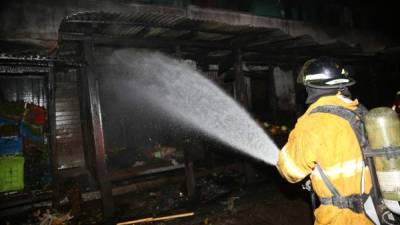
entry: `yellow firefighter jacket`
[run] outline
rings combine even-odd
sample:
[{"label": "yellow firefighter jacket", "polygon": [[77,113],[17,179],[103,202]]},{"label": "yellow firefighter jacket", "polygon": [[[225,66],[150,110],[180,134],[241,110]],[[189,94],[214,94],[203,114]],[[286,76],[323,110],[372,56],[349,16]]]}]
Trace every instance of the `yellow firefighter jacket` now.
[{"label": "yellow firefighter jacket", "polygon": [[[278,159],[277,168],[282,176],[292,183],[299,182],[309,175],[312,182],[312,186],[316,194],[320,197],[331,197],[332,195],[321,178],[320,174],[315,168],[316,163],[319,164],[332,183],[339,192],[341,196],[346,196],[354,194],[361,194],[361,179],[362,169],[364,165],[362,155],[359,144],[353,130],[346,120],[338,116],[326,113],[317,113],[309,114],[315,107],[326,105],[335,105],[354,110],[358,104],[358,100],[352,101],[339,95],[322,97],[309,107],[305,114],[299,118],[294,129],[290,133],[288,141],[281,151]],[[363,213],[359,214],[355,213],[349,209],[341,209],[331,205],[322,205],[314,212],[316,225],[370,225],[374,224]],[[371,180],[368,168],[365,168],[365,193],[368,193],[371,188]]]}]

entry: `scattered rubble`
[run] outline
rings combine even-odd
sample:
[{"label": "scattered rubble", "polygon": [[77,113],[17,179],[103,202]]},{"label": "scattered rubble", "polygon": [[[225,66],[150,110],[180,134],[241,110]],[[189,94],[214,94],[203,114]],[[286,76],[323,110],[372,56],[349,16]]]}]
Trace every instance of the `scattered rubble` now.
[{"label": "scattered rubble", "polygon": [[34,217],[40,222],[39,225],[61,225],[68,224],[68,221],[72,219],[71,212],[64,214],[53,212],[52,213],[50,209],[48,209],[43,212],[40,210],[36,210],[38,211],[34,212]]},{"label": "scattered rubble", "polygon": [[[273,180],[273,175],[262,176],[253,184],[246,183],[246,179],[240,174],[228,171],[216,173],[197,179],[196,196],[189,198],[186,192],[184,183],[171,184],[138,193],[131,193],[115,197],[115,223],[136,220],[142,218],[156,218],[193,212],[193,216],[168,220],[155,220],[148,224],[154,225],[178,225],[182,224],[189,225],[273,225],[312,224],[310,208],[306,198],[301,195],[301,189],[295,188],[290,190],[282,189]],[[68,199],[69,204],[65,204],[62,212],[45,206],[35,210],[31,217],[24,219],[21,223],[9,222],[10,225],[49,225],[100,224],[103,218],[102,214],[101,201],[82,202],[80,217],[75,217],[72,212],[72,206]]]}]

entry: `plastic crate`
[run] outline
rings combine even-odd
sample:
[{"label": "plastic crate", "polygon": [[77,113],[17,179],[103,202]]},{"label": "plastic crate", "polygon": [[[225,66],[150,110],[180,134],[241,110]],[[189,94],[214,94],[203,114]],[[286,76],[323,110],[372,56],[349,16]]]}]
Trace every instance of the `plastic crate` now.
[{"label": "plastic crate", "polygon": [[24,121],[23,120],[20,124],[20,135],[31,142],[40,144],[44,142],[43,130],[43,126],[39,126],[32,124],[30,124]]},{"label": "plastic crate", "polygon": [[11,156],[7,157],[0,157],[0,192],[18,191],[23,189],[24,187],[24,157],[20,156]]},{"label": "plastic crate", "polygon": [[0,137],[0,156],[17,155],[22,154],[23,146],[22,138],[20,137]]},{"label": "plastic crate", "polygon": [[15,121],[7,118],[1,117],[0,118],[0,126],[3,125],[13,125],[17,126],[18,124],[19,123]]}]

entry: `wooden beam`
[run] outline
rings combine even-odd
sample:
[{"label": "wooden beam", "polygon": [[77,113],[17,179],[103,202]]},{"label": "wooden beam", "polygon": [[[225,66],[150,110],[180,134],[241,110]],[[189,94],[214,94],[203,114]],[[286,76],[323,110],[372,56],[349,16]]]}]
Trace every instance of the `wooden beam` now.
[{"label": "wooden beam", "polygon": [[[183,182],[186,177],[180,174],[173,176],[162,176],[161,178],[150,180],[146,180],[141,182],[137,182],[130,184],[126,184],[128,185],[114,187],[112,190],[113,196],[117,196],[125,194],[132,192],[137,192],[150,189],[152,188],[159,187],[166,184],[179,183]],[[239,170],[243,167],[238,163],[231,164],[224,166],[202,170],[197,171],[194,174],[196,178],[199,178],[207,176],[211,174],[222,172],[230,170]],[[85,202],[94,200],[99,199],[101,195],[99,191],[90,191],[92,192],[83,193],[82,198]]]},{"label": "wooden beam", "polygon": [[82,121],[81,125],[82,133],[82,138],[84,150],[85,164],[88,171],[88,180],[90,188],[95,188],[97,184],[95,180],[96,168],[96,160],[93,139],[93,135],[91,129],[91,118],[90,114],[91,114],[90,108],[88,81],[86,72],[88,68],[79,68],[78,72],[78,79],[79,85],[78,85],[80,116]]},{"label": "wooden beam", "polygon": [[146,223],[159,221],[168,220],[179,218],[187,217],[192,216],[194,216],[194,213],[192,212],[188,213],[183,213],[169,216],[157,217],[158,218],[150,217],[142,219],[133,220],[119,223],[116,224],[118,225],[132,225],[140,223]]},{"label": "wooden beam", "polygon": [[241,49],[236,49],[235,52],[235,62],[234,66],[235,80],[235,98],[241,103],[244,108],[248,108],[250,106],[249,97],[247,91],[247,87],[245,82],[245,78],[242,69],[242,54]]},{"label": "wooden beam", "polygon": [[243,46],[243,48],[253,48],[255,51],[257,48],[264,47],[268,47],[277,45],[281,43],[284,43],[293,42],[297,40],[298,40],[298,38],[294,38],[290,36],[284,35],[276,37],[277,36],[271,36],[267,38],[262,39],[253,41]]},{"label": "wooden beam", "polygon": [[110,21],[102,20],[88,20],[70,19],[63,22],[63,25],[69,24],[73,25],[74,24],[89,27],[103,25],[111,25],[115,26],[126,27],[126,29],[133,27],[141,27],[162,28],[168,30],[183,31],[187,30],[188,31],[200,32],[216,34],[227,35],[236,35],[239,33],[236,31],[223,30],[216,28],[208,28],[205,26],[201,27],[194,24],[192,24],[189,26],[185,25],[160,23],[154,23],[134,21],[121,21],[113,20],[115,21],[109,20]]},{"label": "wooden beam", "polygon": [[[93,37],[94,39],[94,45],[104,46],[125,47],[147,48],[154,49],[160,49],[173,52],[175,51],[175,46],[180,46],[180,47],[184,53],[184,49],[190,49],[190,51],[197,52],[194,54],[198,56],[198,52],[218,50],[232,50],[240,48],[244,58],[245,58],[247,53],[256,53],[263,57],[268,58],[277,59],[290,57],[294,58],[299,57],[304,57],[308,58],[326,54],[341,58],[348,57],[364,57],[369,55],[361,52],[338,51],[336,48],[330,48],[326,49],[326,46],[310,46],[306,47],[296,46],[294,44],[297,39],[283,34],[284,37],[277,38],[278,34],[270,36],[263,36],[265,35],[260,35],[254,40],[249,39],[252,35],[249,35],[242,39],[238,38],[234,42],[224,41],[195,41],[175,39],[155,38],[146,38],[130,37],[98,35]],[[60,35],[63,40],[76,41],[82,41],[86,39],[87,34],[81,33],[61,33]],[[283,42],[284,43],[288,44],[288,48],[277,48],[273,46],[281,46]]]},{"label": "wooden beam", "polygon": [[56,102],[55,95],[55,73],[54,64],[50,62],[49,66],[49,70],[47,84],[48,106],[48,117],[50,133],[49,139],[49,143],[50,149],[49,147],[51,157],[52,173],[52,179],[53,199],[53,203],[54,207],[58,207],[60,198],[59,187],[58,159],[56,144],[56,111],[55,100]]},{"label": "wooden beam", "polygon": [[[217,49],[231,49],[230,44],[224,41],[198,41],[178,40],[174,40],[159,38],[149,38],[127,37],[98,35],[94,35],[93,38],[94,45],[117,46],[125,46],[143,48],[174,48],[174,46],[186,46],[202,48]],[[61,33],[60,35],[63,40],[68,41],[84,41],[88,35],[84,33]]]},{"label": "wooden beam", "polygon": [[190,152],[188,148],[186,147],[185,146],[184,152],[185,170],[186,183],[187,193],[189,197],[194,197],[196,193],[196,187],[194,171],[194,165],[192,157]]},{"label": "wooden beam", "polygon": [[277,29],[272,29],[268,31],[264,31],[261,33],[255,33],[240,35],[233,38],[230,41],[231,46],[238,48],[242,48],[252,43],[255,43],[260,41],[271,40],[272,38],[276,38],[278,36],[284,35],[284,34],[281,30]]},{"label": "wooden beam", "polygon": [[121,180],[126,179],[142,176],[156,174],[167,172],[175,170],[179,170],[184,168],[184,165],[178,164],[180,165],[167,166],[163,166],[155,168],[151,168],[150,166],[141,166],[137,168],[127,168],[115,171],[112,171],[109,175],[110,179],[113,181],[117,181]]},{"label": "wooden beam", "polygon": [[106,163],[105,159],[106,155],[103,131],[101,110],[98,81],[94,69],[94,65],[93,52],[94,50],[93,39],[89,38],[84,42],[84,55],[86,60],[88,64],[86,68],[86,76],[88,87],[89,96],[88,96],[91,118],[91,125],[93,136],[93,141],[95,153],[96,173],[97,179],[99,186],[101,194],[104,218],[106,223],[110,224],[113,217],[114,208],[114,204],[112,194],[112,188],[111,183],[108,177]]}]

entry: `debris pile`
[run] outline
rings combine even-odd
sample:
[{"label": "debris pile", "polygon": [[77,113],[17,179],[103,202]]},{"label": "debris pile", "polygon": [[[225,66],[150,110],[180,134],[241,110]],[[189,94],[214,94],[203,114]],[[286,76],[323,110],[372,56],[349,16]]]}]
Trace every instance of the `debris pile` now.
[{"label": "debris pile", "polygon": [[70,212],[69,212],[65,214],[59,213],[55,211],[49,209],[44,210],[46,211],[38,210],[32,215],[39,221],[39,225],[64,225],[68,224],[68,220],[69,222],[73,217]]}]

